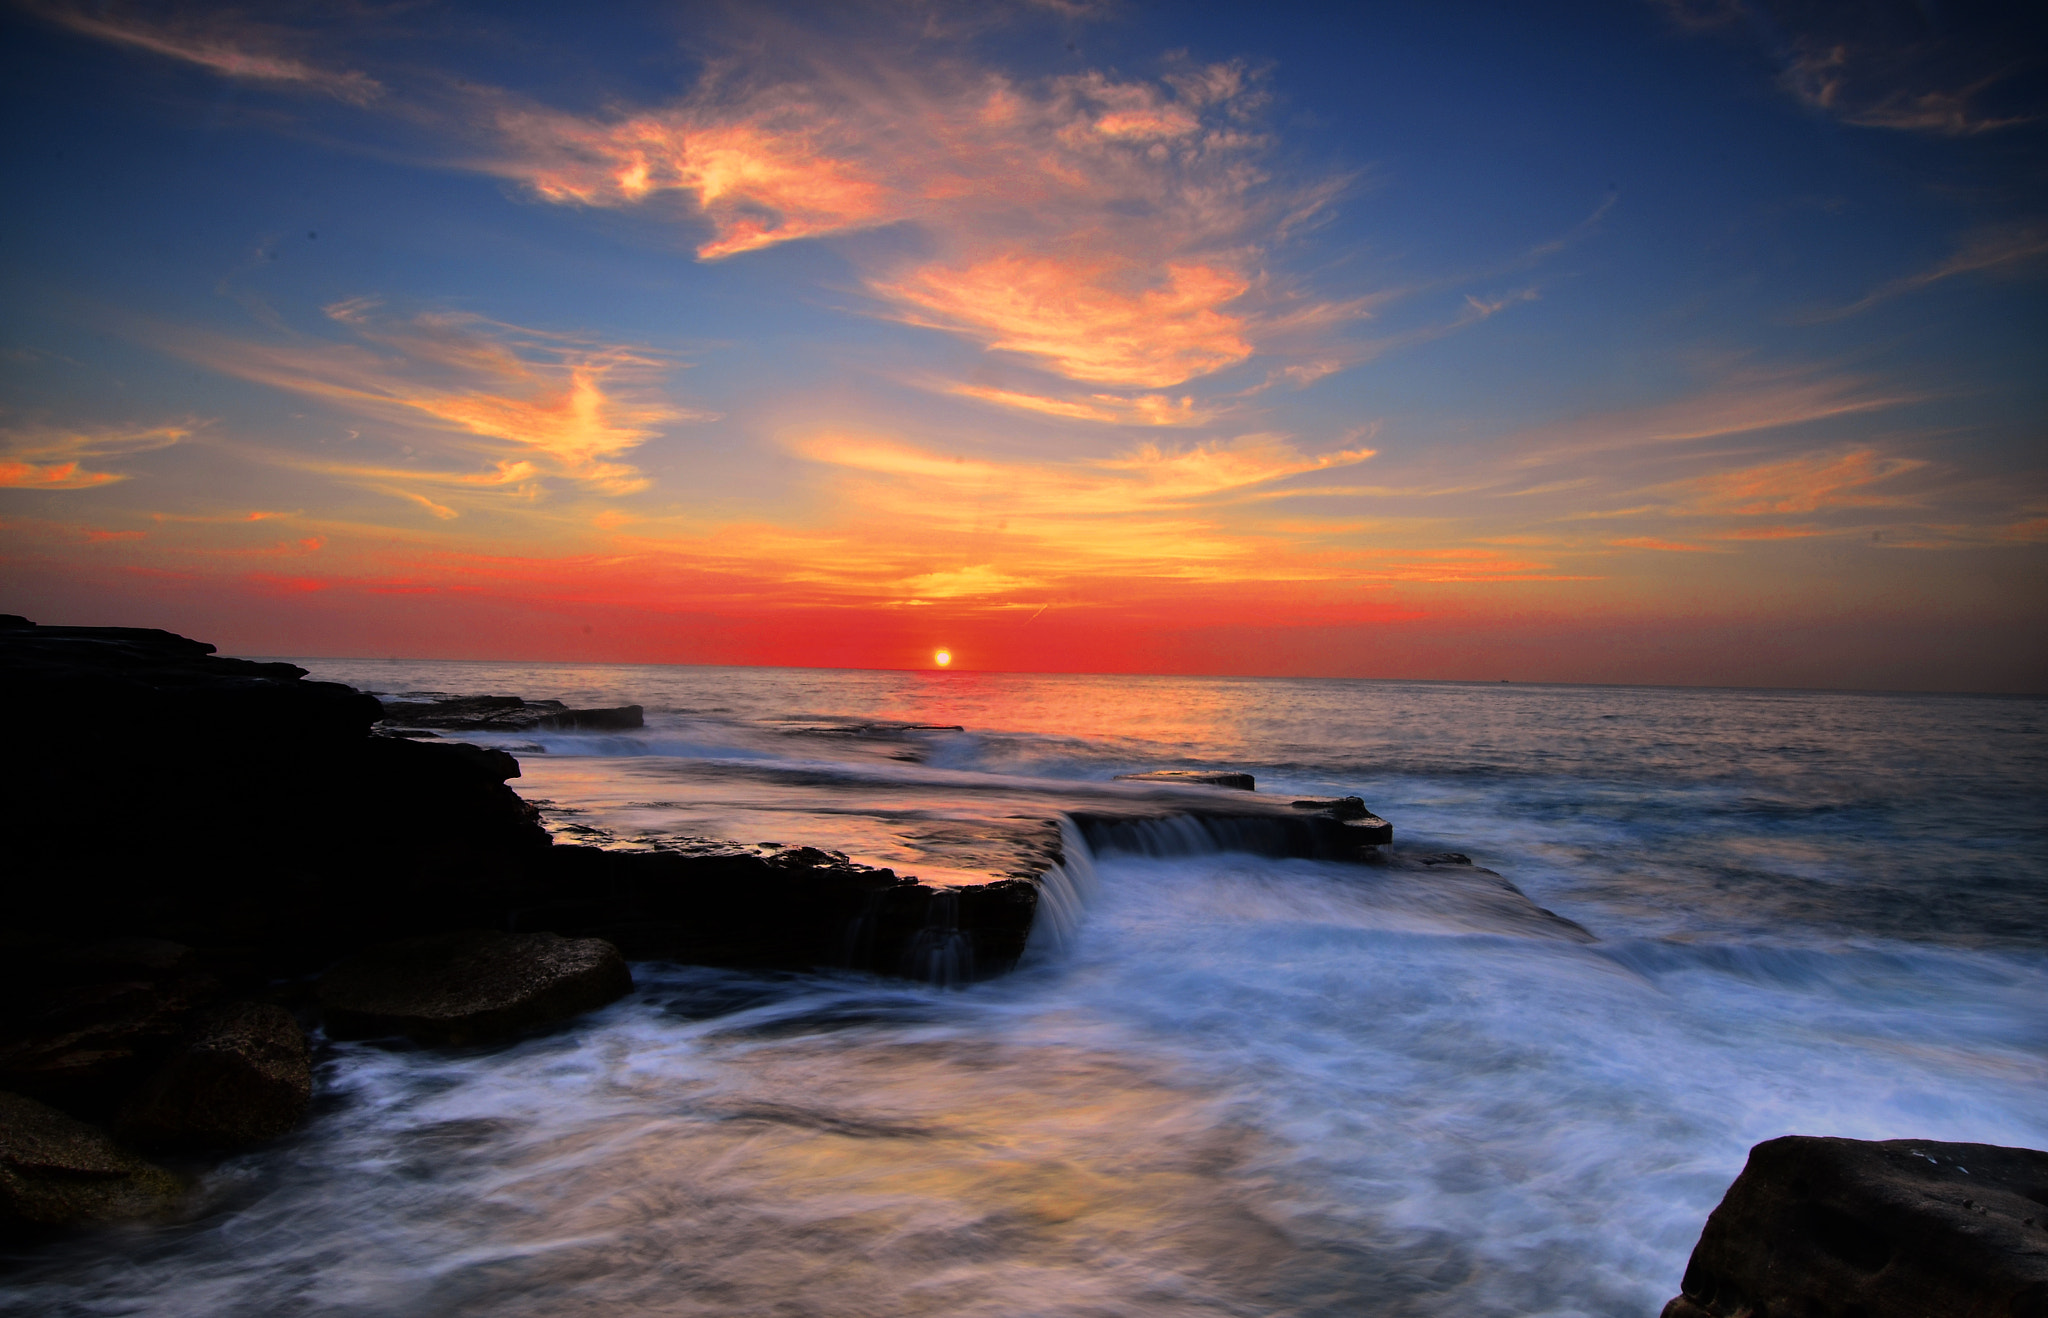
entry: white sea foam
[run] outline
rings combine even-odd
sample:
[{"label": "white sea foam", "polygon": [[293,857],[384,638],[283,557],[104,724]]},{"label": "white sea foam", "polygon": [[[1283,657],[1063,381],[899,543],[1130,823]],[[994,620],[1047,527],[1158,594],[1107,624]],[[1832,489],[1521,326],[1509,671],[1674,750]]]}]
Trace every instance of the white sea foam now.
[{"label": "white sea foam", "polygon": [[[641,965],[636,995],[555,1034],[492,1053],[327,1049],[317,1113],[301,1133],[211,1174],[208,1203],[189,1223],[83,1239],[0,1280],[5,1313],[224,1315],[1580,1314],[1652,1315],[1673,1292],[1701,1223],[1754,1142],[1790,1132],[2048,1145],[2048,960],[2039,943],[2044,867],[2038,705],[1697,693],[1357,692],[1347,716],[1342,684],[1249,685],[1258,700],[1220,708],[1213,683],[1121,692],[1144,737],[1076,738],[1040,686],[1000,721],[939,700],[917,706],[879,677],[719,680],[734,711],[717,734],[672,741],[645,670],[584,670],[580,690],[535,669],[465,686],[454,665],[414,685],[650,705],[649,741],[676,755],[534,757],[524,783],[623,833],[729,809],[792,844],[802,819],[877,848],[917,818],[951,824],[1048,796],[1039,787],[1144,766],[1181,706],[1205,707],[1218,729],[1177,762],[1233,763],[1291,791],[1360,790],[1414,850],[1466,850],[1530,892],[1525,905],[1466,870],[1268,859],[1180,845],[1095,856],[1067,823],[1025,967],[963,991],[834,975],[776,976]],[[761,730],[797,690],[825,713],[980,725],[916,764]],[[1540,903],[1580,921],[1598,941],[1575,941],[1528,914]],[[790,747],[741,760],[710,745]],[[865,790],[880,814],[840,817]]]}]

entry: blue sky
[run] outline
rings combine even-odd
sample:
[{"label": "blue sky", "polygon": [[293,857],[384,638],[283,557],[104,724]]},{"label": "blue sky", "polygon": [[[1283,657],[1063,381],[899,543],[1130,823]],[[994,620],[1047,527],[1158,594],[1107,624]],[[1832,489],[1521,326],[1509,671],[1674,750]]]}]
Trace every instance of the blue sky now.
[{"label": "blue sky", "polygon": [[149,621],[255,651],[911,666],[946,645],[960,666],[2010,689],[2044,687],[2043,274],[2048,265],[2042,22],[2018,8],[1743,3],[1558,6],[612,6],[597,18],[546,7],[20,5],[4,13],[8,276],[0,295],[0,538],[18,611],[62,621]]}]

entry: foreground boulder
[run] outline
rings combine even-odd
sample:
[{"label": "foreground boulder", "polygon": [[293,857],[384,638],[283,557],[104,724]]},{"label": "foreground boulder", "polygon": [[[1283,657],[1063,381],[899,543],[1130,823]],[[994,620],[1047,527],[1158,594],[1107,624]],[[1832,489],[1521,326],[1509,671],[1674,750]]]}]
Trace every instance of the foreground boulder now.
[{"label": "foreground boulder", "polygon": [[290,1011],[275,1005],[240,1001],[202,1012],[182,1046],[131,1098],[116,1121],[115,1132],[125,1141],[143,1148],[237,1149],[285,1134],[301,1120],[311,1099],[310,1053],[304,1034]]},{"label": "foreground boulder", "polygon": [[603,1006],[632,990],[631,975],[616,946],[597,938],[570,939],[550,933],[468,932],[405,940],[374,948],[323,975],[316,988],[330,1033],[341,1038],[403,1034],[421,1043],[456,1046],[496,1041]]},{"label": "foreground boulder", "polygon": [[177,1177],[122,1150],[103,1132],[60,1111],[20,1095],[0,1092],[0,1235],[16,1237],[42,1230],[158,1214],[173,1206],[184,1188]]},{"label": "foreground boulder", "polygon": [[1709,1218],[1683,1278],[1682,1293],[1666,1306],[1663,1318],[1851,1318],[2035,1318],[2048,1312],[2048,1152],[1984,1145],[1908,1140],[1877,1142],[1789,1135],[1754,1146],[1746,1167]]}]

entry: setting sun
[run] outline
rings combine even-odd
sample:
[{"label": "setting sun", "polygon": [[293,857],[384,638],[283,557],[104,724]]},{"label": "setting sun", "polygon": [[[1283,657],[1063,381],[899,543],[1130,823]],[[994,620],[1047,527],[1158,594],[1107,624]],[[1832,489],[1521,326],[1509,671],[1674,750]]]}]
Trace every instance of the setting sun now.
[{"label": "setting sun", "polygon": [[936,665],[943,668],[950,665],[952,658],[950,651],[946,649],[940,649],[934,652],[934,660]]}]

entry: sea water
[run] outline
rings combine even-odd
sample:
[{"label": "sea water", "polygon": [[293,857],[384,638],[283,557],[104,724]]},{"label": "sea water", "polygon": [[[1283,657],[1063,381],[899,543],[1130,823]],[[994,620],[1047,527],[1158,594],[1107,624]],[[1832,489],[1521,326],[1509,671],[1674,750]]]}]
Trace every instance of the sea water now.
[{"label": "sea water", "polygon": [[2048,1145],[2048,703],[2038,699],[1633,688],[300,660],[316,675],[381,693],[508,694],[647,709],[641,731],[481,735],[520,756],[524,792],[565,839],[638,847],[690,838],[827,847],[936,882],[974,882],[1003,868],[1002,828],[1134,769],[1250,770],[1263,791],[1358,795],[1396,826],[1396,854],[1464,853],[1564,920],[1507,920],[1450,866],[1359,865],[1203,851],[1093,855],[1069,830],[1062,891],[1078,908],[1061,928],[1043,920],[1019,971],[963,990],[830,972],[768,975],[640,963],[631,997],[562,1028],[495,1051],[426,1050],[319,1041],[315,1110],[300,1132],[211,1170],[183,1221],[97,1233],[16,1261],[0,1277],[0,1312],[63,1315],[1066,1315],[1653,1314],[1673,1294],[1701,1225],[1755,1142],[1788,1133]]}]

